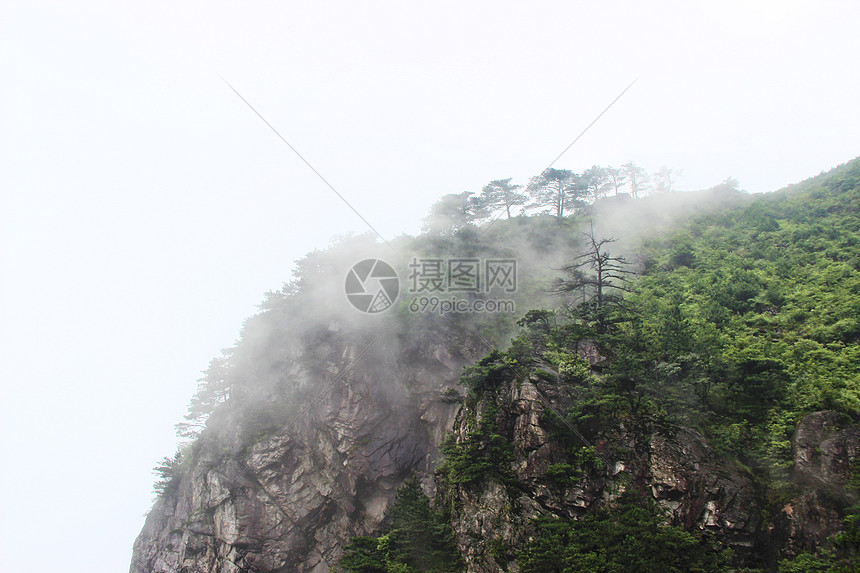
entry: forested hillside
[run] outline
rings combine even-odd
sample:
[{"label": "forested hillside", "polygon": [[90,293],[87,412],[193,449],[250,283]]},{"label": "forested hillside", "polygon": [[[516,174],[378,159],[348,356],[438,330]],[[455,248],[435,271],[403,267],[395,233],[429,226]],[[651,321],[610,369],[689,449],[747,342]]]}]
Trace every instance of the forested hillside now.
[{"label": "forested hillside", "polygon": [[[437,204],[422,236],[398,238],[384,253],[371,236],[347,239],[300,261],[295,280],[266,298],[259,314],[246,321],[239,343],[210,365],[180,433],[192,440],[159,467],[158,500],[136,545],[132,573],[181,570],[398,572],[421,571],[854,571],[860,548],[860,249],[860,159],[778,192],[754,196],[738,191],[733,181],[696,193],[661,192],[637,199],[614,190],[607,170],[591,192],[587,178],[558,170],[531,181],[529,189],[540,189],[550,213],[515,216],[509,208],[526,201],[510,180],[495,180],[478,195],[449,195]],[[358,259],[382,254],[404,278],[414,258],[516,259],[519,277],[511,313],[415,312],[415,299],[404,295],[386,314],[357,316],[343,295],[343,275]],[[568,183],[576,190],[572,204],[558,199]]]},{"label": "forested hillside", "polygon": [[[619,455],[605,446],[614,430],[623,426],[646,440],[654,425],[670,433],[683,426],[701,432],[719,455],[733,461],[752,480],[762,520],[755,529],[757,549],[744,557],[747,566],[786,571],[853,571],[857,563],[860,480],[855,424],[860,418],[860,162],[770,195],[733,198],[725,208],[692,217],[666,236],[646,238],[639,250],[640,273],[611,253],[612,241],[602,243],[602,254],[593,250],[555,286],[568,298],[565,308],[532,310],[519,323],[525,328],[505,353],[491,353],[462,377],[467,393],[461,434],[445,441],[438,476],[446,497],[436,501],[453,520],[472,489],[488,489],[487,480],[514,490],[530,488],[517,480],[514,433],[501,432],[498,389],[508,380],[540,379],[544,384],[566,387],[571,407],[542,413],[567,451],[543,469],[557,488],[570,489],[604,471]],[[470,541],[485,544],[494,564],[504,569],[516,560],[520,571],[730,571],[736,554],[715,535],[694,535],[679,527],[642,487],[642,476],[631,476],[616,498],[572,519],[560,510],[533,519],[533,536],[515,552],[504,536]],[[854,441],[832,469],[838,479],[816,483],[792,455],[792,438],[805,415],[826,409],[830,432],[851,428]],[[779,540],[769,534],[787,507],[802,498],[843,521],[836,536],[807,538],[781,552],[767,545]],[[391,552],[392,537],[414,535],[413,526],[400,523],[388,528],[376,570],[354,559],[359,547],[350,545],[344,563],[346,571],[397,570],[453,570],[450,565],[408,569],[415,558],[407,548]],[[598,254],[607,273],[602,302],[597,299]],[[597,346],[599,358],[590,362],[578,350],[584,340]],[[815,447],[810,465],[828,454]]]}]

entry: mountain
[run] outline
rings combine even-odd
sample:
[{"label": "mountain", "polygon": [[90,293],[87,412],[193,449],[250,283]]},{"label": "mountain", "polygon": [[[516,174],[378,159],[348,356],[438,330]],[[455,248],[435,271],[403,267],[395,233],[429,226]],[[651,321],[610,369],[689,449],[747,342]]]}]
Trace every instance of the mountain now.
[{"label": "mountain", "polygon": [[[750,196],[727,183],[704,192],[602,198],[569,217],[521,216],[485,224],[430,225],[432,232],[379,245],[369,236],[352,237],[299,261],[294,281],[267,295],[258,313],[245,323],[239,342],[210,364],[181,432],[192,440],[159,467],[158,497],[134,546],[130,573],[192,572],[459,571],[606,571],[853,570],[858,560],[860,476],[860,159],[773,194]],[[385,312],[361,312],[345,294],[375,288],[368,260],[385,259],[400,277],[399,299]],[[469,285],[469,265],[510,267],[515,260],[516,283]],[[447,303],[486,301],[490,296],[504,312],[443,312]],[[444,293],[431,290],[439,263],[459,274]]]}]

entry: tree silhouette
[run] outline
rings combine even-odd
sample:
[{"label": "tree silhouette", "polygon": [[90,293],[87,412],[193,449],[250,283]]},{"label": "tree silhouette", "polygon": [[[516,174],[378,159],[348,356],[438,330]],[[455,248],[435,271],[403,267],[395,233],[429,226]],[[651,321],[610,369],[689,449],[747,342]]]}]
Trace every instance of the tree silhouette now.
[{"label": "tree silhouette", "polygon": [[491,212],[500,209],[504,209],[507,218],[511,219],[511,206],[524,205],[527,199],[526,195],[519,191],[523,186],[511,184],[511,178],[492,181],[483,187],[481,194],[476,199],[478,204],[483,208]]},{"label": "tree silhouette", "polygon": [[607,168],[602,167],[595,165],[585,171],[582,176],[584,186],[593,201],[595,201],[606,195],[612,187],[613,183]]},{"label": "tree silhouette", "polygon": [[184,438],[193,438],[204,428],[209,417],[218,405],[227,401],[230,395],[232,386],[231,380],[230,351],[224,350],[225,355],[211,360],[209,365],[202,378],[198,380],[198,388],[189,405],[188,412],[185,416],[186,422],[177,423],[175,427],[178,435]]},{"label": "tree silhouette", "polygon": [[630,161],[620,166],[630,186],[632,198],[638,198],[640,194],[646,193],[649,189],[649,177],[647,171],[632,161]]},{"label": "tree silhouette", "polygon": [[619,191],[624,185],[626,181],[626,176],[624,171],[621,168],[611,167],[606,168],[606,173],[610,183],[615,192],[615,196],[619,196]]},{"label": "tree silhouette", "polygon": [[534,205],[538,207],[549,207],[559,219],[563,217],[567,208],[575,209],[578,204],[582,204],[586,191],[580,176],[569,170],[563,170],[548,168],[540,175],[532,178],[529,185],[529,192],[535,200]]},{"label": "tree silhouette", "polygon": [[471,192],[465,191],[458,194],[447,194],[440,198],[431,208],[430,213],[425,219],[423,230],[431,232],[447,232],[456,231],[484,215],[478,205],[473,199]]},{"label": "tree silhouette", "polygon": [[670,192],[674,190],[674,185],[675,179],[679,172],[669,167],[663,166],[653,175],[654,187],[654,192],[661,193]]}]

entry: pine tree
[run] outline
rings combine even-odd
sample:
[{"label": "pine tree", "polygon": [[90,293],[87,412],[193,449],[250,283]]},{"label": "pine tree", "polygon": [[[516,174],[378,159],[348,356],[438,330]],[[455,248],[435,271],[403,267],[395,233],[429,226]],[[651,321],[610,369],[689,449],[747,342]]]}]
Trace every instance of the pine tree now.
[{"label": "pine tree", "polygon": [[515,185],[511,184],[511,178],[492,181],[483,187],[481,194],[476,198],[476,202],[483,208],[491,212],[503,209],[507,219],[511,219],[511,207],[522,205],[526,204],[527,196],[519,191],[522,187],[521,185]]},{"label": "pine tree", "polygon": [[636,198],[647,193],[650,189],[650,182],[648,174],[646,170],[632,161],[630,161],[622,165],[622,169],[626,178],[629,183],[632,197]]},{"label": "pine tree", "polygon": [[548,207],[555,213],[556,217],[560,219],[564,216],[566,211],[574,211],[583,205],[587,191],[581,176],[569,170],[563,170],[548,168],[540,175],[531,179],[528,190],[534,199],[533,207]]}]

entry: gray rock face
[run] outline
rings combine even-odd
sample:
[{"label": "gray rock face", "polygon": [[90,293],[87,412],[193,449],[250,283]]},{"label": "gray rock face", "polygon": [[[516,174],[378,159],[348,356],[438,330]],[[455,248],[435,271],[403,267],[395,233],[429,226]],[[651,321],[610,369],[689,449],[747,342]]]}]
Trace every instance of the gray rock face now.
[{"label": "gray rock face", "polygon": [[801,421],[794,435],[792,451],[796,476],[801,480],[814,484],[822,484],[829,487],[846,485],[850,477],[851,463],[860,453],[860,425],[846,423],[844,415],[831,411],[823,411],[810,414]]},{"label": "gray rock face", "polygon": [[833,411],[823,411],[810,414],[803,418],[796,429],[792,442],[795,481],[801,490],[781,507],[776,517],[773,537],[776,545],[781,548],[779,556],[793,556],[800,552],[813,550],[826,544],[828,538],[842,529],[841,507],[856,501],[846,489],[851,475],[852,465],[860,453],[860,425],[846,423],[845,416]]},{"label": "gray rock face", "polygon": [[[553,428],[559,418],[552,414],[565,411],[571,404],[570,388],[532,376],[528,380],[504,382],[473,405],[466,403],[456,419],[453,432],[459,442],[465,441],[470,427],[493,415],[493,426],[513,448],[510,469],[517,487],[505,487],[498,479],[486,478],[469,484],[451,486],[447,494],[452,507],[455,536],[470,573],[517,571],[515,558],[531,536],[533,518],[550,514],[574,519],[633,487],[650,492],[657,505],[664,509],[667,523],[710,534],[732,549],[738,566],[757,566],[819,547],[842,528],[841,509],[855,501],[846,487],[860,449],[860,428],[835,412],[816,412],[802,419],[793,438],[794,481],[800,492],[779,508],[768,507],[766,497],[757,492],[747,470],[718,455],[701,434],[687,427],[666,427],[655,422],[623,423],[600,432],[591,443],[601,455],[602,464],[562,484],[546,472],[554,464],[571,464],[570,446],[566,452]],[[771,522],[761,522],[766,508],[774,516]],[[583,440],[574,447],[587,445]]]},{"label": "gray rock face", "polygon": [[[353,536],[371,533],[379,524],[398,487],[412,474],[430,475],[442,436],[452,423],[459,404],[440,400],[441,391],[457,378],[465,360],[442,347],[430,349],[431,359],[411,364],[408,370],[393,362],[384,364],[388,378],[379,378],[380,361],[391,360],[383,354],[354,369],[319,398],[302,418],[254,440],[240,439],[254,420],[220,419],[217,429],[206,430],[195,446],[192,469],[181,479],[176,493],[157,499],[135,544],[130,573],[328,572],[337,561],[341,549]],[[348,358],[356,351],[347,349],[340,353]],[[422,381],[405,378],[407,371]]]},{"label": "gray rock face", "polygon": [[[439,445],[449,429],[460,443],[467,438],[470,423],[492,418],[494,429],[510,446],[513,487],[490,478],[440,491],[453,509],[451,524],[470,573],[517,572],[516,554],[527,543],[535,517],[551,514],[575,518],[635,487],[648,492],[665,511],[667,523],[710,533],[733,549],[739,564],[752,564],[753,556],[768,551],[772,560],[818,546],[841,528],[841,517],[833,499],[845,493],[853,462],[860,453],[860,426],[847,424],[834,412],[816,412],[801,421],[793,440],[795,476],[802,489],[778,510],[771,523],[762,523],[763,503],[746,471],[716,454],[702,435],[690,428],[660,425],[656,421],[622,422],[600,430],[589,439],[602,461],[563,481],[552,475],[551,465],[572,464],[571,451],[587,443],[560,441],[558,412],[567,411],[575,402],[571,387],[537,377],[504,381],[473,404],[442,399],[442,390],[452,387],[468,358],[442,346],[398,353],[383,351],[320,394],[310,379],[298,384],[315,388],[300,405],[313,404],[302,417],[262,432],[254,430],[256,420],[228,410],[195,444],[192,464],[172,494],[157,499],[135,544],[130,573],[329,572],[336,563],[343,547],[352,536],[369,534],[377,528],[404,479],[417,472],[431,494],[444,483],[433,483]],[[339,348],[326,353],[350,361],[357,349]],[[340,367],[329,363],[328,370],[333,376]]]},{"label": "gray rock face", "polygon": [[656,502],[666,510],[667,521],[686,528],[711,532],[735,550],[741,559],[753,548],[760,525],[760,512],[752,482],[741,469],[718,457],[702,435],[688,428],[662,428],[653,423],[630,427],[621,424],[600,435],[594,443],[604,460],[602,466],[563,486],[545,473],[551,464],[570,463],[570,455],[552,435],[550,408],[560,412],[571,402],[564,386],[548,384],[535,376],[526,381],[502,384],[492,396],[485,396],[471,412],[466,405],[455,423],[454,433],[461,440],[465,439],[469,419],[495,414],[497,429],[513,447],[512,471],[518,486],[509,489],[492,479],[455,487],[453,524],[458,545],[466,558],[469,573],[486,573],[517,570],[514,558],[529,538],[533,517],[552,514],[574,518],[633,487],[650,490]]}]

